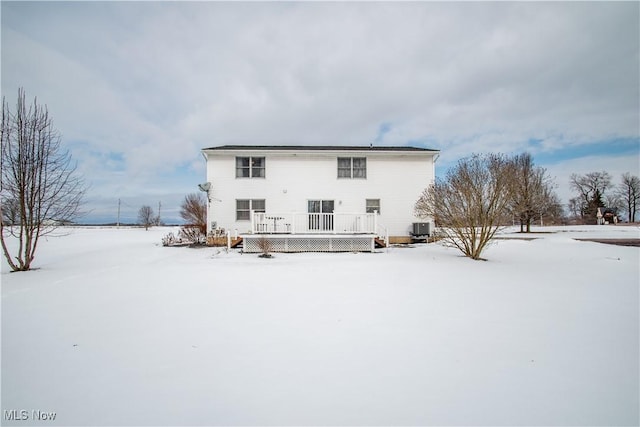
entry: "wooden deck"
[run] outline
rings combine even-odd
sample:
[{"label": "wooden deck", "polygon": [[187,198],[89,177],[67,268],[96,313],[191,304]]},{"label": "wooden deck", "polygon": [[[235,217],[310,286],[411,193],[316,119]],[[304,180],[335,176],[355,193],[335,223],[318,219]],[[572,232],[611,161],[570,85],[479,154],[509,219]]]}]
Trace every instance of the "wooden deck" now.
[{"label": "wooden deck", "polygon": [[267,246],[269,252],[371,252],[378,248],[386,247],[388,238],[385,228],[378,224],[378,213],[291,213],[261,212],[251,211],[251,231],[234,240],[232,247],[237,247],[242,242],[244,252],[251,253],[263,252],[260,246]]}]

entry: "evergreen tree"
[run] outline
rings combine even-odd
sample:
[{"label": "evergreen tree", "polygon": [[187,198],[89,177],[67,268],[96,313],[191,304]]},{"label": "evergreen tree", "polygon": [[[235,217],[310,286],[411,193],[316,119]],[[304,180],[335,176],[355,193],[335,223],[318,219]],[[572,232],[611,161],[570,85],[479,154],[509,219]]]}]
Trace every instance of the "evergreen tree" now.
[{"label": "evergreen tree", "polygon": [[585,222],[588,224],[597,224],[597,214],[598,208],[602,208],[605,207],[603,200],[602,194],[598,188],[593,193],[593,195],[589,201],[585,213]]}]

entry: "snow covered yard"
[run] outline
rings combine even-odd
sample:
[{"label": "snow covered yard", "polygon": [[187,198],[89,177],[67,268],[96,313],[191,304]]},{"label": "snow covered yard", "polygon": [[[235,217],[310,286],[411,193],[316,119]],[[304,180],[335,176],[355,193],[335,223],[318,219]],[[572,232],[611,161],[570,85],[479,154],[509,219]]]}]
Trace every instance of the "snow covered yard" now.
[{"label": "snow covered yard", "polygon": [[[639,315],[640,249],[573,240],[577,238],[640,238],[639,227],[600,227],[537,228],[555,233],[534,234],[535,240],[499,240],[485,254],[489,262],[462,259],[457,251],[434,244],[363,254],[277,254],[272,260],[218,249],[163,248],[159,240],[169,229],[73,229],[71,235],[41,242],[33,272],[10,274],[2,264],[2,425],[618,425],[639,425]],[[55,413],[55,420],[37,421],[38,411]]]}]

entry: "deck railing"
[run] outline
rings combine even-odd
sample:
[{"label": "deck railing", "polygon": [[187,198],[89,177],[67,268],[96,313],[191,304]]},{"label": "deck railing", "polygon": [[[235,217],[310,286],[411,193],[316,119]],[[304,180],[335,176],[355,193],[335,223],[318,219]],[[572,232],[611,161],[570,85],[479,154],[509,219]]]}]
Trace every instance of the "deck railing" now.
[{"label": "deck railing", "polygon": [[376,234],[378,229],[378,213],[283,213],[259,212],[251,211],[251,229],[253,234]]}]

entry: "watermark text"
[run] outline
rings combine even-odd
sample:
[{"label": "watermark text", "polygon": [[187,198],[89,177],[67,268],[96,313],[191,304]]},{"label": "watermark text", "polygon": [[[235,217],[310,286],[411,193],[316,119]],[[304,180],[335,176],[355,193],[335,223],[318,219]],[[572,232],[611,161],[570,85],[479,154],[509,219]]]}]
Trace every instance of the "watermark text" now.
[{"label": "watermark text", "polygon": [[54,421],[57,415],[57,412],[38,410],[11,409],[9,410],[3,410],[3,419],[6,421]]}]

